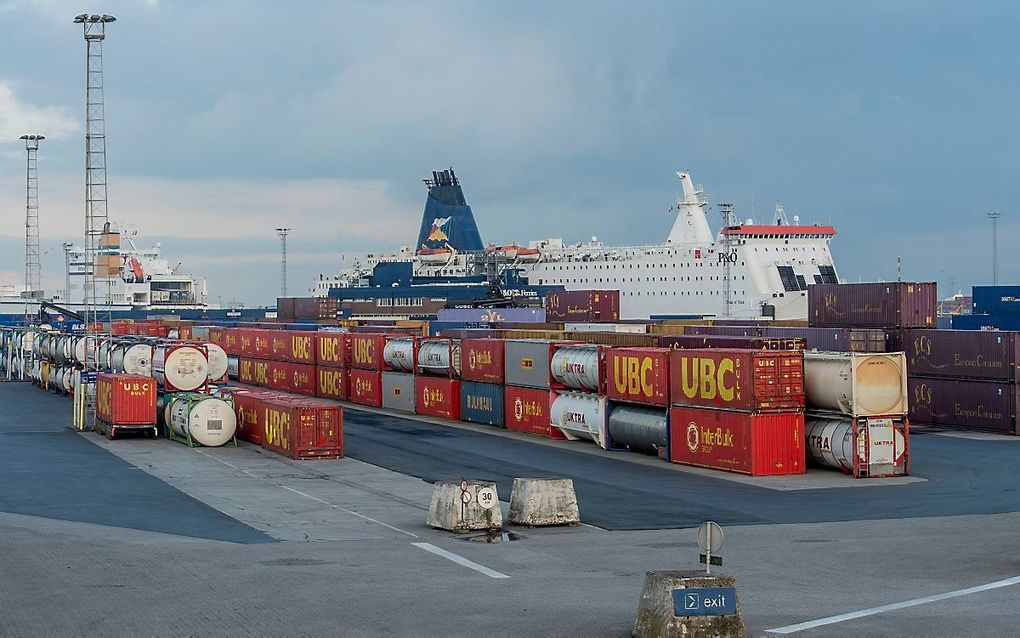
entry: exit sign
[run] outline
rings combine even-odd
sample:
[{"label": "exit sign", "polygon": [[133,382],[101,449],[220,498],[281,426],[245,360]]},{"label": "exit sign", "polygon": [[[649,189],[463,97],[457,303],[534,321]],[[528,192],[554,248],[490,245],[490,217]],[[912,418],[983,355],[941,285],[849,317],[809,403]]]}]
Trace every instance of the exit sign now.
[{"label": "exit sign", "polygon": [[674,616],[727,616],[736,614],[736,599],[735,588],[729,587],[721,587],[717,588],[689,588],[673,590]]}]

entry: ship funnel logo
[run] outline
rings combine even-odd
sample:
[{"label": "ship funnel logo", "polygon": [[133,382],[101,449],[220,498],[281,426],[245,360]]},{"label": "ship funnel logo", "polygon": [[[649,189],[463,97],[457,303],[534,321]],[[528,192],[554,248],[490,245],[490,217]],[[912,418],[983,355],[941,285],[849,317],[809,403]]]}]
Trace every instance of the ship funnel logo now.
[{"label": "ship funnel logo", "polygon": [[449,241],[448,235],[443,231],[443,227],[449,223],[452,217],[447,217],[443,218],[434,218],[428,238],[429,241]]}]

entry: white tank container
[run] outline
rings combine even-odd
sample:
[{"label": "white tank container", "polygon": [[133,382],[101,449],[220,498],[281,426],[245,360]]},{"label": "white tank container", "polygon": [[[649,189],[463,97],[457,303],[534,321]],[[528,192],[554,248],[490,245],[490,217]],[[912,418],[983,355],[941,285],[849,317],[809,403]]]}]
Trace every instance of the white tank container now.
[{"label": "white tank container", "polygon": [[175,344],[160,344],[155,347],[152,360],[153,375],[165,391],[192,391],[202,387],[208,382],[208,362],[206,354],[203,348],[194,346]]},{"label": "white tank container", "polygon": [[224,349],[220,346],[210,342],[202,343],[206,347],[208,364],[208,379],[211,381],[219,381],[227,376],[229,368],[228,356]]},{"label": "white tank container", "polygon": [[899,473],[895,470],[900,465],[907,443],[903,430],[896,427],[893,419],[857,419],[857,438],[854,431],[854,418],[828,417],[807,414],[805,421],[807,455],[818,465],[860,476],[885,475]]},{"label": "white tank container", "polygon": [[34,342],[36,337],[36,331],[27,331],[22,335],[21,348],[24,352],[31,352],[33,347]]},{"label": "white tank container", "polygon": [[169,416],[167,423],[174,433],[186,439],[190,436],[191,440],[205,446],[213,447],[222,445],[230,441],[236,431],[236,418],[233,408],[229,402],[217,397],[189,394],[174,397],[168,405],[167,412]]},{"label": "white tank container", "polygon": [[896,416],[907,414],[907,373],[904,353],[840,353],[807,351],[805,355],[805,390],[808,409],[836,411],[851,416]]},{"label": "white tank container", "polygon": [[459,340],[437,339],[423,340],[419,345],[418,356],[418,367],[424,372],[439,375],[448,375],[452,370],[457,377],[461,370],[461,345]]},{"label": "white tank container", "polygon": [[597,395],[577,392],[561,392],[553,401],[550,411],[550,422],[552,426],[558,428],[569,438],[583,438],[593,440],[601,447],[605,447],[607,440],[606,434],[607,418],[607,403],[605,398]]},{"label": "white tank container", "polygon": [[550,372],[555,380],[567,387],[590,392],[597,392],[600,384],[599,361],[600,352],[598,346],[592,345],[572,345],[558,348],[553,354],[550,364]]},{"label": "white tank container", "polygon": [[109,368],[116,373],[121,373],[148,376],[152,376],[152,348],[149,344],[123,342],[112,345],[109,356]]},{"label": "white tank container", "polygon": [[414,339],[410,337],[389,338],[383,348],[383,360],[394,370],[405,372],[413,372],[415,364],[414,353]]}]

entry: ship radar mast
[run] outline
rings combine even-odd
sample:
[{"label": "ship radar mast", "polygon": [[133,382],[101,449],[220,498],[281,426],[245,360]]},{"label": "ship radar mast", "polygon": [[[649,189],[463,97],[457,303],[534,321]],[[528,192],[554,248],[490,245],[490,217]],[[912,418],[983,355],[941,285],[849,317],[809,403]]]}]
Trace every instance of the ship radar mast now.
[{"label": "ship radar mast", "polygon": [[709,203],[702,195],[703,191],[700,187],[695,185],[688,172],[676,172],[677,176],[681,182],[683,194],[676,202],[675,209],[679,212],[666,242],[668,244],[710,245],[713,239],[704,208]]}]

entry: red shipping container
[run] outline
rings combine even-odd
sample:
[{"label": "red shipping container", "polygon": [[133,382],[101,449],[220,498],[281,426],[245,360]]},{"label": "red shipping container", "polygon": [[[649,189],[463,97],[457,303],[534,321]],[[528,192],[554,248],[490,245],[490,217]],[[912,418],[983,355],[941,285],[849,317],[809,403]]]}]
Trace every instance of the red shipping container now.
[{"label": "red shipping container", "polygon": [[[217,345],[223,347],[225,342],[224,337],[225,333],[224,328],[212,326],[210,326],[208,332],[208,341]],[[232,354],[229,351],[228,354]]]},{"label": "red shipping container", "polygon": [[96,401],[96,412],[99,419],[114,425],[150,425],[156,423],[156,402],[157,392],[155,379],[147,376],[124,374],[101,374],[97,376]]},{"label": "red shipping container", "polygon": [[255,343],[255,334],[258,330],[247,328],[235,328],[237,343],[236,347],[239,355],[254,357],[256,352]]},{"label": "red shipping container", "polygon": [[674,406],[669,411],[669,461],[677,463],[759,476],[801,474],[805,472],[806,458],[804,439],[804,412],[753,413],[683,406]]},{"label": "red shipping container", "polygon": [[237,328],[222,328],[222,340],[220,344],[224,351],[231,355],[240,356],[242,355],[241,349],[240,336]]},{"label": "red shipping container", "polygon": [[338,368],[319,366],[316,368],[317,378],[317,388],[316,395],[319,397],[342,401],[349,401],[349,370],[346,368]]},{"label": "red shipping container", "polygon": [[[276,361],[291,361],[290,354],[290,344],[287,332],[282,330],[266,330],[265,336],[268,343],[269,355],[265,357]],[[256,338],[256,348],[258,354],[258,348],[259,340]]]},{"label": "red shipping container", "polygon": [[370,370],[383,370],[383,352],[387,335],[376,333],[355,333],[350,335],[351,367]]},{"label": "red shipping container", "polygon": [[670,384],[672,404],[754,411],[784,411],[803,409],[805,405],[804,380],[804,356],[802,351],[757,351],[756,350],[721,349],[706,349],[673,350],[670,355]]},{"label": "red shipping container", "polygon": [[815,284],[808,287],[808,316],[810,327],[935,328],[938,302],[936,282],[875,282],[873,283]]},{"label": "red shipping container", "polygon": [[346,367],[350,365],[350,334],[338,332],[316,332],[315,337],[316,364],[321,366],[338,367]]},{"label": "red shipping container", "polygon": [[668,406],[670,401],[669,382],[669,349],[659,348],[631,348],[610,348],[606,360],[607,382],[607,395],[611,400],[663,406]]},{"label": "red shipping container", "polygon": [[262,445],[263,429],[261,418],[261,400],[265,395],[265,391],[248,389],[236,389],[230,392],[233,399],[237,425],[235,435],[239,439]]},{"label": "red shipping container", "polygon": [[547,389],[540,389],[511,386],[506,386],[504,392],[505,427],[510,430],[529,433],[556,439],[566,439],[561,431],[550,426],[550,409],[555,393]]},{"label": "red shipping container", "polygon": [[238,381],[243,384],[260,386],[265,387],[270,387],[270,374],[269,370],[270,362],[246,357],[240,357],[238,363]]},{"label": "red shipping container", "polygon": [[502,339],[483,338],[481,339],[462,339],[461,344],[461,376],[464,380],[500,384],[504,384],[504,343]]},{"label": "red shipping container", "polygon": [[342,408],[333,403],[316,399],[266,399],[262,400],[264,431],[262,447],[293,459],[338,458],[343,457]]},{"label": "red shipping container", "polygon": [[257,358],[262,359],[270,360],[274,359],[273,342],[273,338],[276,331],[264,329],[249,329],[252,340],[251,355]]},{"label": "red shipping container", "polygon": [[268,361],[269,388],[315,397],[316,381],[315,367],[307,364],[299,364],[281,361]]},{"label": "red shipping container", "polygon": [[378,370],[366,370],[352,367],[349,371],[349,400],[352,402],[375,407],[382,407],[382,372]]},{"label": "red shipping container", "polygon": [[178,327],[178,334],[180,339],[185,340],[192,340],[192,326],[182,326],[184,325]]},{"label": "red shipping container", "polygon": [[297,363],[314,365],[316,362],[316,332],[312,331],[286,331],[289,343],[287,354],[288,360]]},{"label": "red shipping container", "polygon": [[459,421],[461,401],[460,396],[460,380],[441,377],[417,376],[415,380],[416,399],[415,406],[415,412],[419,414]]}]

